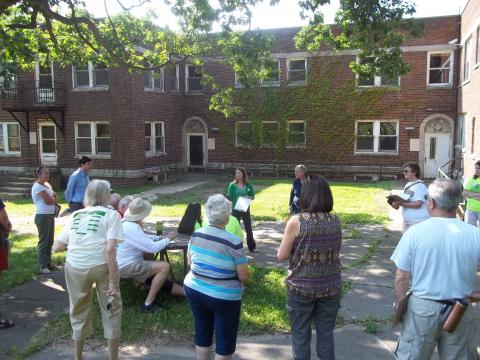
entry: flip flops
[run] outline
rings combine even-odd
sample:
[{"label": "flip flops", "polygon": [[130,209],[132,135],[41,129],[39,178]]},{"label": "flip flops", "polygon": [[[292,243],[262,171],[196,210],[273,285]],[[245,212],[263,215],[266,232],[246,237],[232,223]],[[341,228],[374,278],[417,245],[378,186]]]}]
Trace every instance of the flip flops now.
[{"label": "flip flops", "polygon": [[15,324],[14,323],[13,321],[1,318],[0,319],[0,329],[6,329],[11,327]]}]

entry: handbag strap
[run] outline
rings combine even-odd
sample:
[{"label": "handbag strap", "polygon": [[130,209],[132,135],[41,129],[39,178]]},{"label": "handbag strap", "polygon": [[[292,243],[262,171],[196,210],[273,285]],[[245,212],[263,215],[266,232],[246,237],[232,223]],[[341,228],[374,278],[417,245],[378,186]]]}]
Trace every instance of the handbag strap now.
[{"label": "handbag strap", "polygon": [[422,180],[418,180],[416,181],[408,186],[408,187],[405,188],[404,191],[405,192],[413,186],[420,183],[424,184]]}]

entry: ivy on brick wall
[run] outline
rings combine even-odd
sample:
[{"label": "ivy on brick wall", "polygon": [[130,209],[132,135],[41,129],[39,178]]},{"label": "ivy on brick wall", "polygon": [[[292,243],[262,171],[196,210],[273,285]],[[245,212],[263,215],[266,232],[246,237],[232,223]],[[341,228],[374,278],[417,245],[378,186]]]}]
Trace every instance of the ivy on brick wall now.
[{"label": "ivy on brick wall", "polygon": [[[308,83],[301,86],[292,86],[283,82],[279,87],[259,87],[252,89],[234,89],[233,103],[242,110],[234,119],[226,119],[221,116],[213,116],[211,119],[220,130],[222,137],[233,150],[236,146],[235,137],[235,122],[251,122],[250,143],[246,146],[239,146],[234,150],[241,153],[261,150],[265,143],[265,121],[273,121],[278,125],[278,129],[272,139],[273,143],[268,143],[268,148],[274,148],[276,160],[285,160],[288,151],[298,151],[304,153],[306,159],[312,158],[314,153],[317,158],[319,153],[324,161],[331,162],[345,158],[345,155],[353,151],[355,136],[355,121],[361,119],[370,119],[382,114],[383,110],[381,100],[385,93],[400,90],[396,88],[376,88],[360,89],[356,87],[354,78],[344,80],[344,74],[337,74],[338,64],[333,64],[322,69],[321,73],[309,74]],[[289,149],[288,144],[288,124],[290,120],[305,120],[306,146]]]}]

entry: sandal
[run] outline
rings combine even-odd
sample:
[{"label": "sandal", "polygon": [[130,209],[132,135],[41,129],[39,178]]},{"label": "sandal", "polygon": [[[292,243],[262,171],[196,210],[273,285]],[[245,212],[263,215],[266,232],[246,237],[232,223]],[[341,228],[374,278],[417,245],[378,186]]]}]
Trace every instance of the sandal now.
[{"label": "sandal", "polygon": [[13,321],[1,318],[0,321],[0,329],[6,329],[11,327],[14,326],[14,322]]}]

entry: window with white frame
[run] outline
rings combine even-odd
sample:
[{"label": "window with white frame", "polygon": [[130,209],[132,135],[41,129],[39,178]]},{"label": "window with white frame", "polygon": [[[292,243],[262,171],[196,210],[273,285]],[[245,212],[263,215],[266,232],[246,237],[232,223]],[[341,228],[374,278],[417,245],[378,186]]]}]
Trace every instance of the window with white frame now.
[{"label": "window with white frame", "polygon": [[[400,75],[392,79],[388,77],[382,75],[378,75],[370,76],[359,75],[357,79],[357,87],[382,87],[386,86],[395,87],[400,87]],[[373,62],[373,58],[358,59],[358,57],[357,61],[361,64],[365,64]]]},{"label": "window with white frame", "polygon": [[203,92],[203,88],[202,81],[203,73],[201,68],[193,65],[187,64],[185,70],[186,68],[186,89],[187,93],[201,93]]},{"label": "window with white frame", "polygon": [[145,122],[145,151],[146,155],[162,154],[165,153],[164,128],[164,122]]},{"label": "window with white frame", "polygon": [[439,86],[452,85],[453,79],[453,52],[428,52],[428,64],[427,81],[428,85],[433,86]]},{"label": "window with white frame", "polygon": [[305,146],[306,141],[305,130],[305,121],[301,120],[291,120],[293,121],[288,121],[288,140],[287,142],[288,146]]},{"label": "window with white frame", "polygon": [[53,62],[43,65],[37,62],[35,64],[36,88],[45,88],[49,89],[53,88],[54,75],[53,70]]},{"label": "window with white frame", "polygon": [[476,52],[476,64],[479,64],[480,62],[480,26],[478,27],[477,28],[477,35]]},{"label": "window with white frame", "polygon": [[262,121],[262,130],[261,145],[265,147],[273,147],[276,143],[276,141],[278,137],[278,123],[275,121]]},{"label": "window with white frame", "polygon": [[20,155],[20,129],[19,124],[15,123],[11,123],[5,122],[7,123],[0,123],[0,154],[7,155]]},{"label": "window with white frame", "polygon": [[458,116],[456,130],[457,131],[456,136],[456,146],[460,148],[464,148],[465,144],[465,114],[461,114]]},{"label": "window with white frame", "polygon": [[252,126],[250,121],[237,121],[236,124],[236,146],[251,146],[252,144]]},{"label": "window with white frame", "polygon": [[306,59],[287,59],[287,74],[288,82],[292,84],[301,84],[306,82],[307,70],[307,64]]},{"label": "window with white frame", "polygon": [[279,85],[280,83],[280,61],[278,60],[272,60],[268,65],[266,69],[266,75],[264,79],[262,81],[262,85],[265,86],[272,86]]},{"label": "window with white frame", "polygon": [[463,54],[464,55],[463,64],[463,81],[467,81],[470,79],[471,71],[471,55],[472,57],[471,51],[471,47],[472,37],[470,36],[465,42]]},{"label": "window with white frame", "polygon": [[398,121],[368,120],[361,120],[356,122],[356,131],[355,152],[360,153],[398,153],[398,128],[399,124]]},{"label": "window with white frame", "polygon": [[164,69],[162,68],[155,68],[157,69],[149,70],[145,71],[144,76],[144,90],[151,91],[164,91]]},{"label": "window with white frame", "polygon": [[76,155],[108,156],[111,155],[111,127],[109,122],[75,122]]},{"label": "window with white frame", "polygon": [[178,64],[176,65],[171,65],[168,69],[169,78],[170,90],[172,92],[178,92],[179,90],[179,66]]},{"label": "window with white frame", "polygon": [[89,61],[88,64],[77,65],[72,67],[73,75],[73,80],[74,88],[107,88],[109,84],[109,71],[105,64],[101,63],[94,64]]}]

